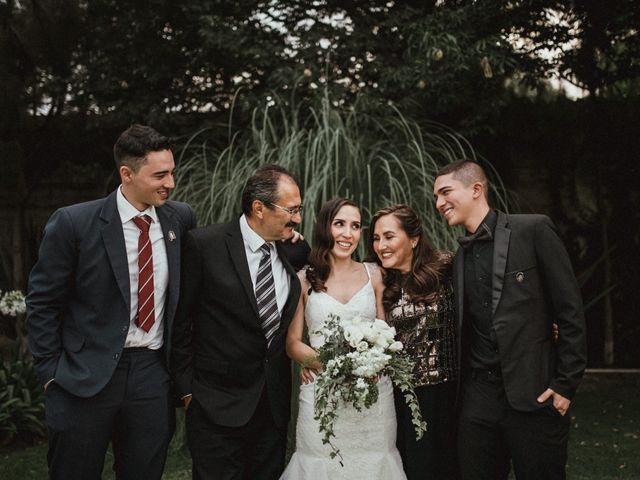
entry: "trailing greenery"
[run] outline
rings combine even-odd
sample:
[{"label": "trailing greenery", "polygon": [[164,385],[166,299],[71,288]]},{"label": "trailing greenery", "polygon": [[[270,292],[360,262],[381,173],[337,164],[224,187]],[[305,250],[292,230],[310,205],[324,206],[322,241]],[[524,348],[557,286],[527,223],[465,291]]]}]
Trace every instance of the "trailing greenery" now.
[{"label": "trailing greenery", "polygon": [[[435,174],[442,165],[461,158],[476,158],[475,152],[464,138],[441,124],[429,123],[418,125],[392,106],[384,105],[371,110],[358,103],[351,109],[336,107],[326,93],[317,108],[301,109],[277,98],[254,110],[250,129],[228,133],[228,145],[224,148],[214,147],[215,132],[208,129],[199,131],[187,141],[180,155],[175,198],[188,202],[195,208],[201,224],[228,221],[240,212],[240,195],[246,180],[258,166],[268,163],[278,163],[296,174],[302,189],[305,208],[302,227],[303,234],[310,239],[317,212],[324,202],[335,196],[343,196],[354,200],[361,208],[365,226],[376,210],[389,204],[408,203],[420,214],[429,237],[436,247],[450,249],[455,248],[456,232],[446,226],[433,201],[433,185]],[[503,188],[495,190],[499,205],[505,206]],[[358,253],[364,254],[364,240]]]},{"label": "trailing greenery", "polygon": [[21,357],[17,349],[10,360],[4,360],[0,366],[0,444],[6,443],[18,435],[25,435],[44,436],[46,432],[46,427],[44,409],[44,392],[36,377],[31,359]]}]

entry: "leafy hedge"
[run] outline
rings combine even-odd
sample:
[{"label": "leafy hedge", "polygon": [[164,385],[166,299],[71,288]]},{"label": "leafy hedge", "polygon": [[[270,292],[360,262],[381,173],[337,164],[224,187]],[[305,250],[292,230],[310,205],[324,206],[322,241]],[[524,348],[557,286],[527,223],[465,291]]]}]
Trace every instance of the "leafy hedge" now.
[{"label": "leafy hedge", "polygon": [[0,445],[8,443],[16,436],[44,436],[46,432],[44,392],[36,377],[33,362],[29,359],[24,357],[16,350],[10,360],[4,360],[0,366]]}]

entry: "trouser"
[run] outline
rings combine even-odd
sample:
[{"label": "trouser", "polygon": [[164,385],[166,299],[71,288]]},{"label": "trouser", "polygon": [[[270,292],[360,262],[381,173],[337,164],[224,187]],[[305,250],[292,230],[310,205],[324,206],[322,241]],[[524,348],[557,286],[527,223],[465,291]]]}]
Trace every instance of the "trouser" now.
[{"label": "trouser", "polygon": [[45,395],[47,424],[49,433],[48,465],[50,480],[62,479],[97,480],[101,478],[106,453],[110,440],[113,444],[114,460],[113,468],[118,480],[161,480],[168,446],[175,427],[175,411],[170,394],[170,382],[161,351],[134,348],[125,349],[110,381],[97,395],[87,398],[78,397],[66,391],[54,382],[49,385]]},{"label": "trouser", "polygon": [[565,470],[570,419],[570,412],[562,417],[551,404],[531,412],[523,412],[513,409],[507,401],[503,383],[499,375],[482,370],[474,370],[463,386],[463,397],[458,430],[458,452],[461,471],[463,480],[506,480],[512,463],[516,480],[562,480],[566,478]]},{"label": "trouser", "polygon": [[403,393],[397,389],[394,390],[398,425],[397,434],[397,447],[402,459],[403,467],[408,480],[422,480],[426,478],[430,480],[450,480],[456,478],[455,444],[454,439],[455,422],[454,417],[455,382],[451,381],[435,385],[418,386],[415,390],[423,419],[427,422],[427,430],[421,439],[417,440],[410,410],[405,401]]},{"label": "trouser", "polygon": [[186,413],[187,439],[192,458],[193,480],[277,480],[283,472],[286,451],[287,427],[279,428],[275,425],[265,389],[253,415],[247,424],[241,427],[228,427],[215,424],[209,418],[195,396],[191,402]]}]

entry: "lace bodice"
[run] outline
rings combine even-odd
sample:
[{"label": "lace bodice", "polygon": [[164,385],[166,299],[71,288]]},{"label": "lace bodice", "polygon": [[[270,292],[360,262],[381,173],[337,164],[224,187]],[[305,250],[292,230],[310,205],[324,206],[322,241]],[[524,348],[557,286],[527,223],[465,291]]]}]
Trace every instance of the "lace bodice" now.
[{"label": "lace bodice", "polygon": [[305,308],[305,320],[309,334],[310,345],[315,349],[319,348],[324,342],[324,336],[320,333],[323,329],[324,323],[331,314],[339,316],[342,321],[349,320],[358,315],[363,318],[372,319],[376,318],[376,305],[375,294],[371,279],[371,273],[373,268],[378,268],[374,264],[364,263],[368,276],[368,281],[351,298],[347,303],[343,303],[337,300],[326,292],[311,292],[308,297]]}]

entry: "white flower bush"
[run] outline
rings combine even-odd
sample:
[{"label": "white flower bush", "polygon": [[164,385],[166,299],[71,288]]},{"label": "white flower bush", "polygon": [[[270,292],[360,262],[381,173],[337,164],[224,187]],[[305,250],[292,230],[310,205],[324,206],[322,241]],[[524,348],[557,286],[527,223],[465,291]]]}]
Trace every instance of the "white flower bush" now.
[{"label": "white flower bush", "polygon": [[21,291],[15,290],[13,291],[5,292],[3,295],[0,290],[0,312],[4,315],[15,317],[20,314],[24,314],[26,311],[26,306],[24,294]]},{"label": "white flower bush", "polygon": [[331,314],[321,329],[311,334],[324,336],[326,342],[318,350],[318,360],[325,366],[316,378],[315,401],[315,418],[319,423],[320,431],[323,435],[323,442],[331,447],[331,458],[341,457],[338,449],[332,444],[331,439],[334,435],[333,427],[340,406],[351,405],[359,411],[365,408],[370,408],[377,400],[379,392],[378,383],[380,376],[387,376],[404,394],[404,398],[412,413],[412,421],[415,428],[416,436],[419,440],[426,430],[426,424],[422,419],[414,390],[412,378],[413,362],[402,352],[404,344],[395,340],[396,330],[381,319],[369,320],[357,316],[349,321],[341,322],[338,316]]}]

